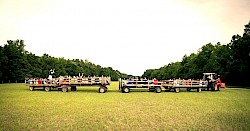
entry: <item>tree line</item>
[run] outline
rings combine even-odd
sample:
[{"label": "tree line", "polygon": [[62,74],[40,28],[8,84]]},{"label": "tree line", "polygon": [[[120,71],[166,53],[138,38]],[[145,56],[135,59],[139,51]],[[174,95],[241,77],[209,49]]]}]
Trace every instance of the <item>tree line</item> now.
[{"label": "tree line", "polygon": [[[222,81],[232,85],[250,85],[248,81],[250,70],[249,66],[250,64],[250,21],[245,27],[243,35],[233,35],[230,43],[223,45],[219,43],[215,44],[209,43],[200,48],[197,53],[193,53],[188,56],[185,54],[180,62],[173,62],[158,69],[147,69],[141,77],[161,79],[179,78],[190,79],[188,78],[197,79],[201,79],[204,72],[215,72],[220,74]],[[21,82],[26,78],[44,78],[48,77],[50,69],[55,69],[55,76],[75,76],[80,74],[86,76],[111,76],[112,80],[118,80],[118,78],[130,78],[135,76],[125,74],[113,69],[110,67],[102,67],[86,60],[78,59],[74,59],[56,58],[46,54],[42,56],[38,56],[24,49],[25,45],[23,40],[8,40],[4,46],[0,46],[0,80],[7,82],[9,81],[14,82],[16,81]]]},{"label": "tree line", "polygon": [[49,74],[50,69],[55,69],[55,76],[75,76],[79,75],[90,76],[110,76],[112,80],[118,80],[118,78],[128,78],[132,76],[130,76],[113,69],[110,67],[102,67],[93,63],[89,62],[88,60],[76,59],[71,59],[73,60],[62,58],[56,58],[51,56],[47,54],[43,54],[43,56],[38,56],[32,53],[27,51],[24,49],[25,45],[23,40],[8,40],[4,46],[0,46],[0,79],[4,82],[17,82],[15,81],[22,82],[26,78],[47,78]]},{"label": "tree line", "polygon": [[185,54],[180,62],[173,62],[158,69],[149,69],[145,71],[142,77],[162,79],[184,78],[185,79],[191,78],[194,79],[201,79],[203,75],[202,73],[207,72],[214,72],[220,75],[221,79],[228,84],[233,85],[250,85],[249,79],[250,77],[250,67],[249,69],[250,63],[250,20],[245,26],[242,36],[238,35],[233,35],[230,43],[223,45],[218,42],[218,43],[214,45],[211,43],[206,44],[199,49],[197,53],[193,53],[188,56]]}]

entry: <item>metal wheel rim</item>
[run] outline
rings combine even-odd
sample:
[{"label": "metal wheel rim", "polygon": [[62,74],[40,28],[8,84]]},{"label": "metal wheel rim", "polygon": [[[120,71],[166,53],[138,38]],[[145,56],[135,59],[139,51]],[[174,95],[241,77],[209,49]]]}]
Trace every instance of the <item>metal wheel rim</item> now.
[{"label": "metal wheel rim", "polygon": [[100,92],[103,93],[104,93],[105,89],[104,91],[104,88],[100,88]]},{"label": "metal wheel rim", "polygon": [[65,92],[68,90],[65,88],[63,88],[62,91]]},{"label": "metal wheel rim", "polygon": [[129,91],[127,87],[126,89],[125,87],[124,92],[128,92]]},{"label": "metal wheel rim", "polygon": [[45,91],[49,91],[49,87],[45,87]]},{"label": "metal wheel rim", "polygon": [[33,91],[35,89],[32,87],[30,87],[30,91]]}]

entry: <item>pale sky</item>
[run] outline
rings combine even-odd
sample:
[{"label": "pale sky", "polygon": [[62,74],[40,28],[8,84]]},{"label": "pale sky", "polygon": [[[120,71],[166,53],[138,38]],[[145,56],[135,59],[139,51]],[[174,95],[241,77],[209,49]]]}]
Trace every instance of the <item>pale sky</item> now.
[{"label": "pale sky", "polygon": [[46,53],[55,57],[62,57],[72,59],[80,59],[87,60],[105,67],[111,67],[124,73],[135,75],[142,75],[145,70],[158,68],[172,62],[180,61],[185,54],[196,53],[201,46],[210,42],[214,44],[218,42],[225,44],[229,43],[233,35],[238,34],[242,35],[244,27],[250,19],[250,0],[67,0],[0,0],[0,45],[4,45],[9,38],[13,40],[20,39],[25,40],[26,50],[40,56]]}]

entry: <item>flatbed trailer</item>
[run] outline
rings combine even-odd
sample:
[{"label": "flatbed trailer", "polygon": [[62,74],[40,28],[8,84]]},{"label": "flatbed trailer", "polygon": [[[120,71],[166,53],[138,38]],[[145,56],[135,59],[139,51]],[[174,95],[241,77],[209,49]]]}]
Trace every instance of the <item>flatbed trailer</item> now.
[{"label": "flatbed trailer", "polygon": [[121,93],[129,93],[131,89],[148,89],[150,91],[155,91],[156,93],[160,93],[162,91],[161,84],[160,82],[155,82],[152,80],[141,79],[143,80],[136,79],[124,80],[123,81],[120,77],[119,82],[119,90],[123,92]]},{"label": "flatbed trailer", "polygon": [[51,80],[45,79],[41,80],[37,79],[30,79],[25,81],[27,87],[28,86],[30,87],[28,88],[32,91],[36,88],[42,88],[46,91],[50,91],[52,89],[57,89],[62,91],[63,92],[68,92],[69,89],[71,89],[71,91],[75,91],[78,89],[75,87],[80,86],[99,86],[99,93],[104,93],[108,90],[107,86],[111,84],[111,78],[109,77],[60,77]]},{"label": "flatbed trailer", "polygon": [[178,93],[178,91],[179,93],[181,88],[185,88],[187,91],[191,91],[193,89],[197,90],[197,92],[201,92],[202,89],[207,88],[208,83],[206,82],[208,81],[200,80],[194,80],[188,79],[190,80],[184,80],[178,79],[176,80],[164,80],[160,81],[162,82],[162,87],[164,87],[166,91],[171,91],[171,89],[175,89],[173,90]]}]

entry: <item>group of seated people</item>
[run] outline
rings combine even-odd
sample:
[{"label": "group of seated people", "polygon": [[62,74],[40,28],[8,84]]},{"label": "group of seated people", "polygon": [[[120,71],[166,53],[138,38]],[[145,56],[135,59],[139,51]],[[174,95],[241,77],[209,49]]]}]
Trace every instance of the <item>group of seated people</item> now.
[{"label": "group of seated people", "polygon": [[155,77],[153,80],[149,80],[145,78],[143,79],[139,79],[141,78],[137,79],[129,79],[127,80],[127,84],[131,84],[135,83],[140,84],[149,84],[147,83],[152,84],[158,85],[158,81]]},{"label": "group of seated people", "polygon": [[28,78],[24,81],[26,81],[26,84],[58,84],[59,80],[58,78],[53,79],[43,78]]},{"label": "group of seated people", "polygon": [[26,78],[25,80],[27,85],[28,84],[58,84],[68,82],[72,83],[83,82],[91,83],[92,81],[92,83],[97,82],[95,83],[101,82],[101,77],[92,77],[76,76],[72,76],[74,77],[68,76],[61,76],[56,78],[52,78],[50,75],[49,78]]}]

